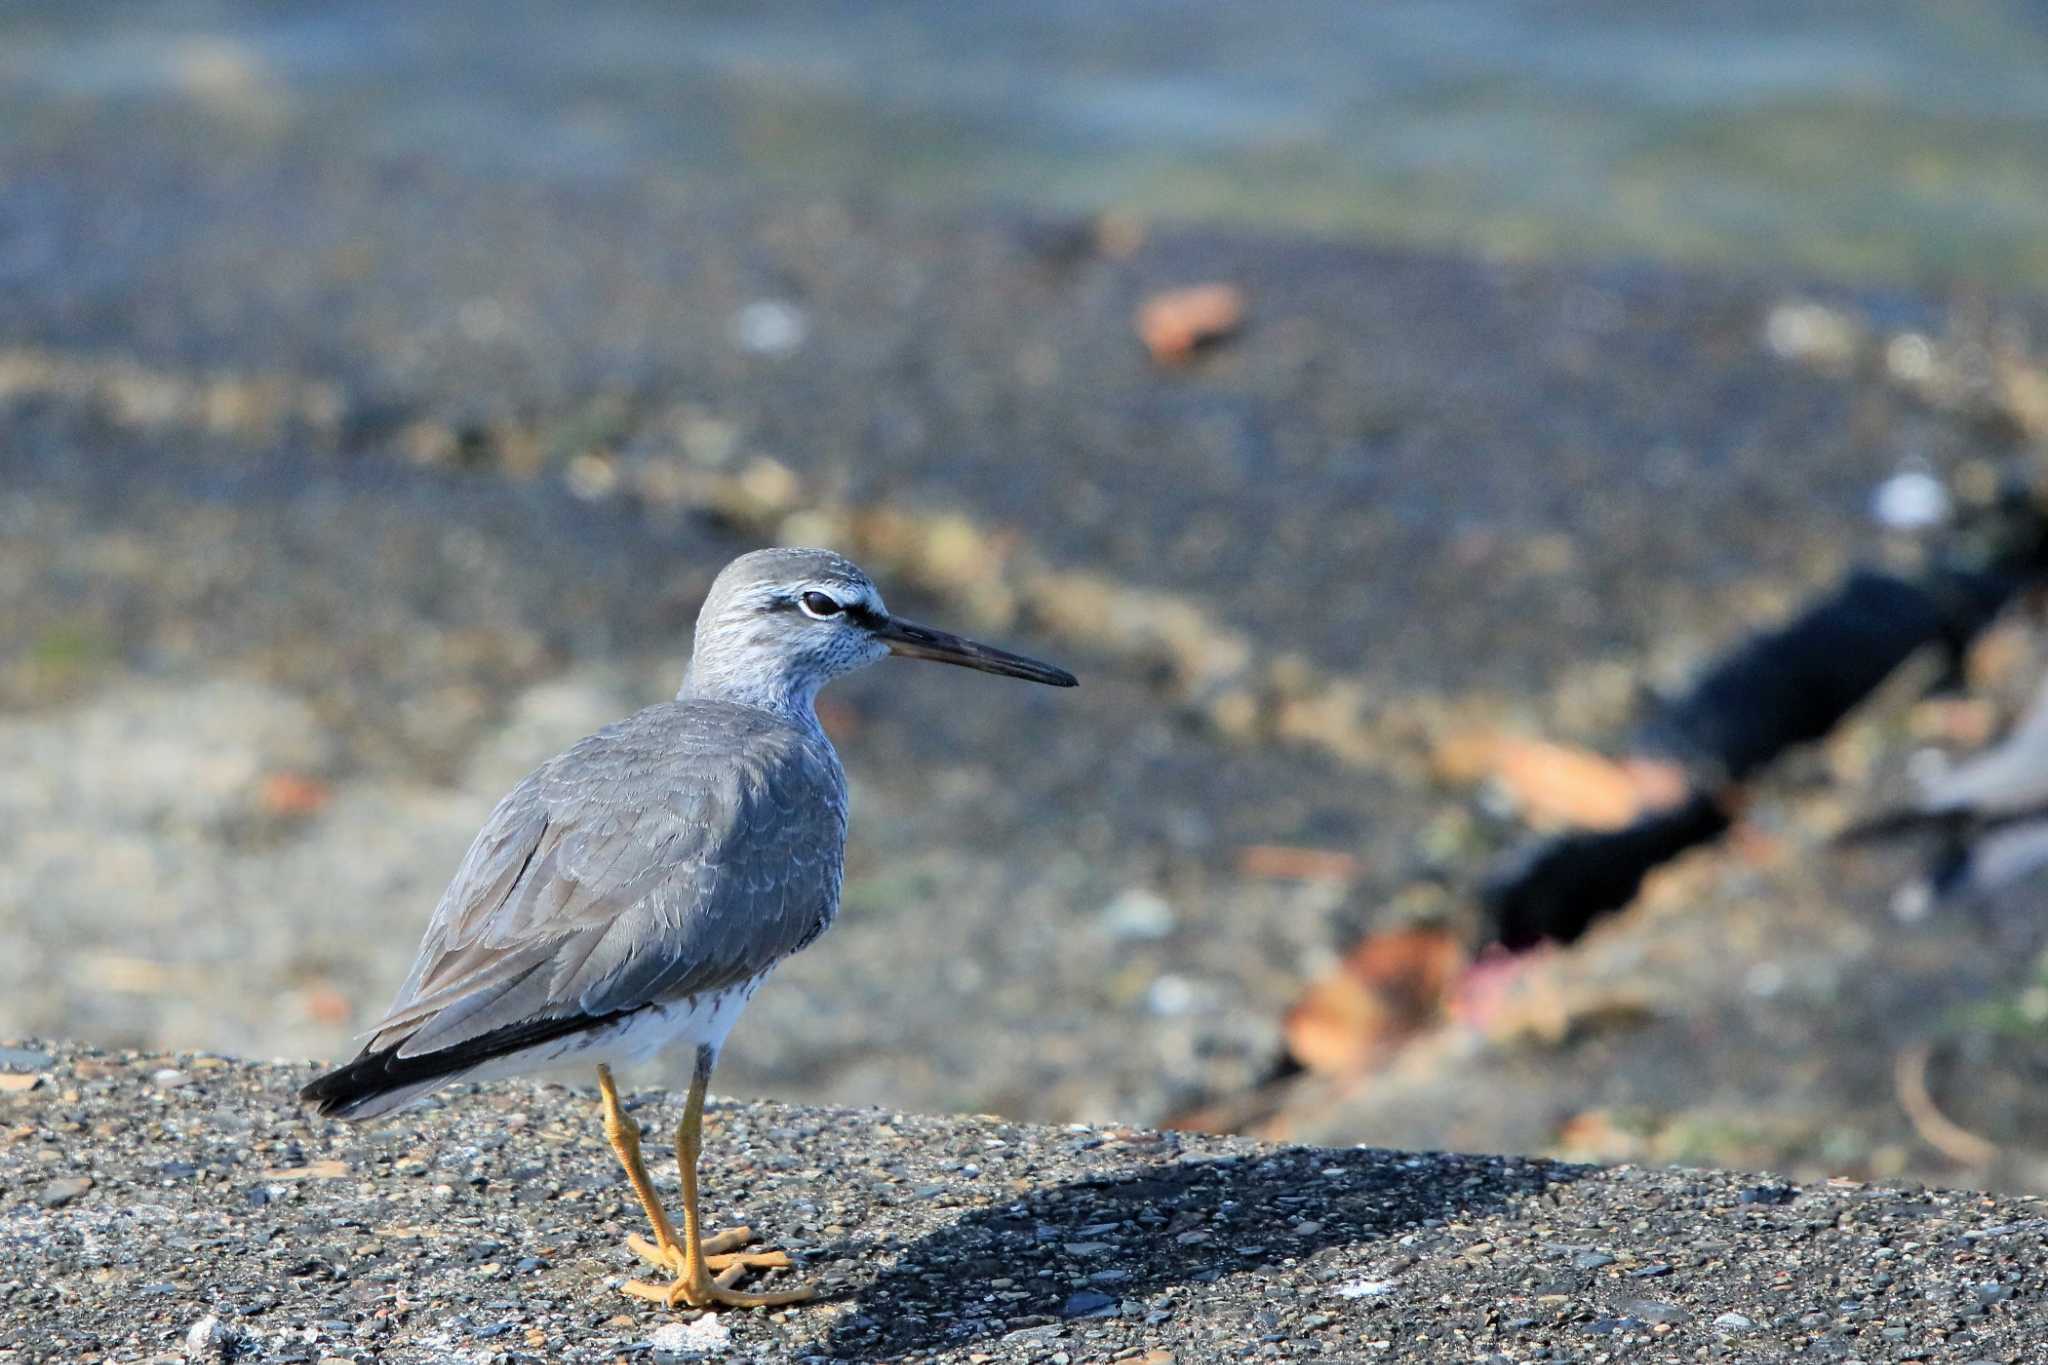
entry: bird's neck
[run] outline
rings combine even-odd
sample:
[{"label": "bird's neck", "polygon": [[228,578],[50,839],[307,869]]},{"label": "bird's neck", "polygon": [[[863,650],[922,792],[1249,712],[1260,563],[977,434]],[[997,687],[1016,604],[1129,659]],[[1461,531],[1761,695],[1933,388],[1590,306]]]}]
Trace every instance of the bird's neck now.
[{"label": "bird's neck", "polygon": [[823,732],[815,711],[815,700],[823,681],[788,677],[765,677],[745,670],[721,668],[716,657],[699,656],[691,661],[677,695],[677,701],[710,700],[745,706],[767,712],[802,730],[822,736]]}]

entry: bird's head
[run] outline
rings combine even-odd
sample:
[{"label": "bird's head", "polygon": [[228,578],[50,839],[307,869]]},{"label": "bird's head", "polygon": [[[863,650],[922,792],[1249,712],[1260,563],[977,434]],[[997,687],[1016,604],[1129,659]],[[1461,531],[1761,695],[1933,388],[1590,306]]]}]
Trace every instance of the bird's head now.
[{"label": "bird's head", "polygon": [[767,704],[807,706],[826,682],[892,655],[933,660],[1060,687],[1075,687],[1077,679],[1063,669],[893,616],[870,578],[845,557],[823,549],[787,548],[755,551],[731,561],[713,582],[700,614],[684,695],[724,697]]}]

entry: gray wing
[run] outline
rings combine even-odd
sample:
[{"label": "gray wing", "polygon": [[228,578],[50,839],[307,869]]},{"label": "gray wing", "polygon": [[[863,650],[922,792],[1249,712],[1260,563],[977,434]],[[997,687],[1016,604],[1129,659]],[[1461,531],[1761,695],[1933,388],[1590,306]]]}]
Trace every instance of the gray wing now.
[{"label": "gray wing", "polygon": [[495,808],[445,893],[423,940],[413,971],[368,1046],[411,1057],[461,1046],[500,1029],[537,1020],[603,1017],[718,990],[752,979],[823,931],[837,909],[845,824],[844,782],[829,746],[763,713],[723,703],[691,702],[652,707],[577,744],[529,776]]}]

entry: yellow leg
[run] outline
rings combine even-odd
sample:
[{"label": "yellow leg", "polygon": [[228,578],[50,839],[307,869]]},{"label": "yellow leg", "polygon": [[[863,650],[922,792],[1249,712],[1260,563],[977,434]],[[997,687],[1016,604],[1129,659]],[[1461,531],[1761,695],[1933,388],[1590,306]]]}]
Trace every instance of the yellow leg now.
[{"label": "yellow leg", "polygon": [[752,1231],[742,1226],[707,1239],[702,1235],[698,1191],[702,1109],[709,1072],[708,1057],[702,1056],[694,1072],[676,1141],[683,1200],[683,1230],[679,1247],[672,1232],[667,1240],[660,1240],[661,1224],[657,1224],[657,1242],[651,1245],[639,1238],[629,1239],[629,1246],[643,1259],[676,1276],[667,1286],[632,1280],[622,1288],[630,1295],[660,1302],[671,1308],[683,1305],[700,1308],[777,1306],[807,1301],[815,1292],[806,1286],[772,1293],[745,1293],[732,1287],[750,1269],[783,1268],[792,1264],[784,1252],[743,1253],[738,1250],[752,1241]]},{"label": "yellow leg", "polygon": [[639,1125],[625,1116],[608,1066],[598,1066],[599,1087],[602,1099],[605,1129],[608,1140],[621,1163],[654,1231],[657,1247],[680,1250],[680,1244],[644,1165],[639,1146]]},{"label": "yellow leg", "polygon": [[[629,1249],[652,1264],[679,1272],[686,1263],[683,1239],[679,1237],[664,1210],[644,1164],[639,1144],[640,1126],[624,1114],[609,1068],[601,1064],[598,1069],[607,1138],[621,1163],[656,1235],[652,1242],[635,1235],[628,1237]],[[787,1268],[791,1263],[784,1252],[733,1254],[753,1240],[750,1229],[740,1227],[701,1241],[702,1257],[709,1271],[722,1272],[736,1265],[745,1268]]]}]

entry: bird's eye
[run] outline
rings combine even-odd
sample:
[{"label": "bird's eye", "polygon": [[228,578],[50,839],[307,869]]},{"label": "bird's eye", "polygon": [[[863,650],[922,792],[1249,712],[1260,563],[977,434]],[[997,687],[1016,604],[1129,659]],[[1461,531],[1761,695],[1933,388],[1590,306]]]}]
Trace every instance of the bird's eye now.
[{"label": "bird's eye", "polygon": [[801,607],[805,614],[815,619],[823,619],[839,615],[843,610],[842,604],[827,594],[816,591],[804,592],[799,600]]}]

